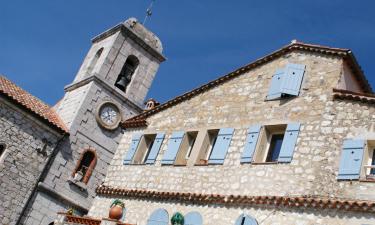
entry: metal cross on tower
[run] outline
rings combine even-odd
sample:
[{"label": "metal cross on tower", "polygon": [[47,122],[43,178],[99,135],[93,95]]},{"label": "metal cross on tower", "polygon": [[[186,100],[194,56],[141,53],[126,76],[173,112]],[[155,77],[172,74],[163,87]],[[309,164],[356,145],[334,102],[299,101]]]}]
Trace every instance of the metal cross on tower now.
[{"label": "metal cross on tower", "polygon": [[143,24],[144,26],[148,18],[150,18],[152,14],[152,8],[155,1],[156,0],[152,0],[150,5],[147,9],[146,11],[146,15],[144,21],[143,20]]}]

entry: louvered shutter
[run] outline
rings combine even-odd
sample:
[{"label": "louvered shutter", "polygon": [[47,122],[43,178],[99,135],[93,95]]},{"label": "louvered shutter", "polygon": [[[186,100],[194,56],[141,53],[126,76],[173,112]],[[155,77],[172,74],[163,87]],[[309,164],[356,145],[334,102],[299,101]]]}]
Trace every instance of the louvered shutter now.
[{"label": "louvered shutter", "polygon": [[151,149],[145,162],[145,164],[154,164],[160,150],[160,148],[164,139],[165,133],[158,133],[155,139]]},{"label": "louvered shutter", "polygon": [[195,212],[189,212],[189,213],[185,215],[184,220],[185,218],[184,223],[184,225],[201,225],[203,224],[203,220],[201,215],[199,214],[201,213]]},{"label": "louvered shutter", "polygon": [[278,162],[291,162],[293,157],[294,151],[299,133],[301,124],[299,123],[290,123],[289,125],[288,123],[282,144],[280,152],[278,159]]},{"label": "louvered shutter", "polygon": [[161,163],[165,165],[171,165],[174,163],[178,152],[182,141],[184,136],[184,132],[183,131],[179,131],[173,133],[168,143],[167,151],[165,152]]},{"label": "louvered shutter", "polygon": [[216,142],[212,150],[208,163],[211,164],[223,164],[231,141],[234,130],[233,128],[221,128],[219,132],[217,137]]},{"label": "louvered shutter", "polygon": [[147,222],[147,225],[168,225],[169,223],[169,217],[168,212],[164,209],[158,209],[152,213]]},{"label": "louvered shutter", "polygon": [[296,96],[300,95],[299,94],[303,78],[305,71],[305,67],[307,66],[300,64],[294,64],[290,63],[286,65],[285,73],[283,76],[281,89],[281,93]]},{"label": "louvered shutter", "polygon": [[139,144],[140,140],[142,136],[142,134],[134,134],[131,142],[130,147],[124,159],[123,164],[126,165],[131,164],[133,158]]},{"label": "louvered shutter", "polygon": [[271,80],[271,85],[270,85],[268,94],[266,98],[268,100],[272,100],[277,99],[281,97],[281,89],[282,81],[284,74],[284,69],[277,69]]},{"label": "louvered shutter", "polygon": [[235,225],[258,225],[257,221],[253,218],[249,216],[245,215],[242,215],[236,220]]},{"label": "louvered shutter", "polygon": [[345,140],[343,144],[343,148],[342,150],[340,163],[338,177],[339,180],[355,180],[359,179],[360,175],[363,157],[365,146],[365,141],[363,140]]},{"label": "louvered shutter", "polygon": [[241,163],[250,163],[253,161],[253,157],[257,144],[259,136],[260,131],[261,129],[261,125],[254,125],[249,128],[243,153],[241,159]]}]

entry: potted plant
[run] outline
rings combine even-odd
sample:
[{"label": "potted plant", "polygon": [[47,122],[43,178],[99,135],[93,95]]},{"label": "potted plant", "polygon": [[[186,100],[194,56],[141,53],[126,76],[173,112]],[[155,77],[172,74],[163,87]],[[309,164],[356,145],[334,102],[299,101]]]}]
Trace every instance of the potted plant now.
[{"label": "potted plant", "polygon": [[117,199],[115,200],[114,200],[110,207],[109,214],[109,218],[111,219],[120,220],[122,218],[123,212],[124,207],[125,209],[125,204],[121,201]]},{"label": "potted plant", "polygon": [[174,225],[184,225],[184,217],[181,213],[177,212],[172,216],[171,220],[171,224]]}]

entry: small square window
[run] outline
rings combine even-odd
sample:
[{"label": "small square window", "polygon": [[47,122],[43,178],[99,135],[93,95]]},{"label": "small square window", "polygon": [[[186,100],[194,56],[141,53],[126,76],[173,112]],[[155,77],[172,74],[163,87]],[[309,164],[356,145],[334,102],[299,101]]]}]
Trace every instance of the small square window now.
[{"label": "small square window", "polygon": [[208,163],[208,159],[209,159],[216,142],[218,136],[219,130],[220,129],[214,129],[212,130],[208,130],[203,141],[203,143],[200,149],[198,157],[196,162],[194,163],[197,165],[207,165]]},{"label": "small square window", "polygon": [[185,134],[183,139],[179,150],[176,158],[175,165],[186,165],[188,160],[189,159],[193,149],[198,133],[197,131],[191,131],[193,132],[188,132]]},{"label": "small square window", "polygon": [[149,154],[150,154],[150,150],[151,150],[155,140],[156,136],[156,134],[146,134],[148,135],[143,135],[138,146],[137,150],[133,159],[133,164],[144,164],[147,159]]},{"label": "small square window", "polygon": [[263,127],[260,133],[259,144],[255,152],[254,157],[254,162],[257,163],[267,163],[278,162],[278,160],[280,153],[283,141],[284,141],[284,136],[286,129],[287,125],[269,125]]}]

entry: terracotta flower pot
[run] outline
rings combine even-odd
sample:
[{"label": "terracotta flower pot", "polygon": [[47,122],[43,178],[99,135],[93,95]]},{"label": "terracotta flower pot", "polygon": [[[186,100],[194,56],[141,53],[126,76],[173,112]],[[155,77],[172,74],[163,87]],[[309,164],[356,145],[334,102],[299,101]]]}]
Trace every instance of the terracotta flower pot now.
[{"label": "terracotta flower pot", "polygon": [[109,217],[110,219],[119,220],[122,218],[123,212],[123,208],[121,206],[115,205],[112,207],[111,208],[109,212]]}]

